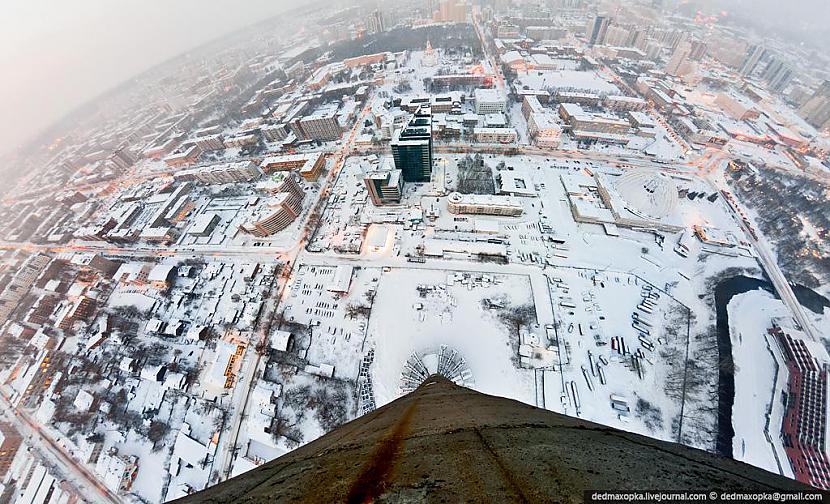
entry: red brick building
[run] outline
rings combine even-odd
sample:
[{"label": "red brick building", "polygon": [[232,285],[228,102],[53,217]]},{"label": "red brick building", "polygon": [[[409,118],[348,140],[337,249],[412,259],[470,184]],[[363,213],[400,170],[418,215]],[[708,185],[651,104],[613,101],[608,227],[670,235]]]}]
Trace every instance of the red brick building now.
[{"label": "red brick building", "polygon": [[785,361],[789,374],[785,413],[782,424],[782,434],[783,445],[791,464],[795,479],[825,490],[830,489],[830,462],[826,454],[827,388],[828,369],[813,356],[804,340],[793,338],[778,327],[769,328],[769,333],[778,339],[784,351]]}]

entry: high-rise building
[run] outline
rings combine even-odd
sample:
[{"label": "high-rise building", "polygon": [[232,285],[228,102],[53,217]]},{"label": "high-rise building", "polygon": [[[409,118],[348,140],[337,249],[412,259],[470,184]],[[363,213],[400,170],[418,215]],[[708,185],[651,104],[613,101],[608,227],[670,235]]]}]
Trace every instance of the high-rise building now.
[{"label": "high-rise building", "polygon": [[328,141],[339,139],[343,132],[337,117],[337,106],[328,106],[309,115],[301,118],[297,121],[299,129],[302,133],[302,138],[315,140]]},{"label": "high-rise building", "polygon": [[817,89],[814,96],[822,96],[830,99],[830,80],[825,80]]},{"label": "high-rise building", "polygon": [[643,29],[638,28],[630,31],[629,34],[629,38],[625,45],[629,47],[636,47],[642,49],[648,37],[647,31]]},{"label": "high-rise building", "polygon": [[807,122],[817,128],[824,128],[830,121],[830,100],[824,97],[816,97],[811,99],[805,104],[799,110],[802,115]]},{"label": "high-rise building", "polygon": [[764,45],[756,44],[748,47],[744,57],[738,70],[739,74],[745,77],[750,75],[756,68],[761,59],[766,55],[767,51],[763,46]]},{"label": "high-rise building", "polygon": [[705,57],[707,49],[707,45],[705,42],[698,40],[691,40],[691,49],[689,57],[692,60],[697,61],[701,61]]},{"label": "high-rise building", "polygon": [[812,355],[810,347],[804,340],[792,336],[779,327],[773,326],[767,333],[777,338],[783,351],[783,355],[789,378],[786,388],[788,397],[781,426],[781,437],[786,440],[784,450],[790,462],[794,479],[824,489],[830,488],[830,464],[826,452],[826,438],[828,375],[826,365]]},{"label": "high-rise building", "polygon": [[462,0],[441,0],[439,4],[439,8],[437,12],[438,18],[436,21],[443,22],[465,23],[467,19],[467,13],[468,7],[466,1]]},{"label": "high-rise building", "polygon": [[420,109],[411,120],[407,126],[395,132],[391,144],[395,167],[401,170],[404,182],[430,182],[433,158],[432,145],[431,111]]},{"label": "high-rise building", "polygon": [[[809,492],[806,485],[740,462],[673,443],[640,437],[609,427],[598,428],[596,424],[504,398],[487,395],[456,385],[444,376],[458,359],[445,358],[443,348],[436,364],[429,368],[419,361],[409,381],[416,390],[338,429],[267,464],[262,464],[245,474],[183,498],[181,504],[212,502],[279,502],[310,500],[325,502],[391,500],[400,495],[417,495],[422,502],[449,500],[448,495],[471,496],[468,500],[502,502],[530,500],[541,502],[582,502],[589,489],[610,486],[625,473],[625,484],[634,487],[690,489],[725,487],[730,488],[770,488],[777,492]],[[390,444],[395,448],[395,471],[378,466],[377,454],[390,449]],[[614,395],[613,406],[622,410],[629,408],[627,399]],[[787,395],[787,406],[799,407],[803,392],[796,390],[798,402]],[[804,418],[818,418],[818,412],[803,411]],[[399,441],[400,431],[406,429],[407,442]],[[482,255],[496,252],[476,246]],[[422,480],[418,491],[412,488]],[[269,484],[283,477],[279,484]]]},{"label": "high-rise building", "polygon": [[659,30],[655,32],[655,38],[662,44],[666,46],[670,46],[672,50],[676,49],[679,44],[688,40],[689,35],[688,32],[675,29],[669,30]]},{"label": "high-rise building", "polygon": [[129,149],[125,146],[121,146],[113,152],[109,159],[114,166],[123,171],[128,169],[137,162],[137,157],[129,151]]},{"label": "high-rise building", "polygon": [[762,73],[762,77],[767,83],[770,90],[777,92],[781,91],[792,81],[794,74],[792,67],[784,61],[777,57],[773,57],[767,65]]},{"label": "high-rise building", "polygon": [[380,33],[385,31],[383,15],[379,10],[374,10],[369,16],[367,20],[367,30],[371,33]]},{"label": "high-rise building", "polygon": [[390,170],[386,169],[384,170],[374,170],[367,173],[364,177],[364,183],[368,190],[372,202],[377,206],[388,204],[396,204],[400,203],[403,189],[403,180],[401,174],[401,170],[394,169]]},{"label": "high-rise building", "polygon": [[666,73],[673,76],[677,76],[681,75],[683,66],[689,58],[692,50],[691,44],[687,42],[684,42],[677,47],[671,57],[665,69]]},{"label": "high-rise building", "polygon": [[826,80],[822,84],[815,92],[811,98],[798,110],[806,121],[817,128],[823,128],[830,125],[830,80]]},{"label": "high-rise building", "polygon": [[607,30],[604,42],[606,45],[619,47],[628,45],[630,34],[629,30],[618,26],[610,26]]},{"label": "high-rise building", "polygon": [[655,41],[651,40],[646,43],[644,49],[640,49],[646,54],[646,58],[653,61],[657,60],[662,52],[662,46]]},{"label": "high-rise building", "polygon": [[777,56],[773,56],[769,58],[769,59],[761,74],[761,78],[768,81],[772,77],[778,72],[785,62]]},{"label": "high-rise building", "polygon": [[773,78],[769,80],[769,89],[778,93],[779,93],[789,86],[793,79],[793,69],[789,65],[785,65]]},{"label": "high-rise building", "polygon": [[604,43],[605,38],[610,22],[610,18],[603,16],[597,15],[589,25],[587,36],[589,45],[600,45]]}]

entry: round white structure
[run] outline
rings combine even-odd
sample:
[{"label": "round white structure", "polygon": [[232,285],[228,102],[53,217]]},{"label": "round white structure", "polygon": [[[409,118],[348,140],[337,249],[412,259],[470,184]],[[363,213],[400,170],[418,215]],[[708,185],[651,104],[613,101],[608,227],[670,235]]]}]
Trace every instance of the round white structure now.
[{"label": "round white structure", "polygon": [[664,218],[674,211],[678,203],[678,190],[676,185],[670,177],[662,173],[651,170],[636,170],[627,172],[618,178],[614,185],[615,189],[623,201],[627,209],[638,216],[658,220]]},{"label": "round white structure", "polygon": [[437,350],[430,350],[422,352],[413,352],[404,365],[401,375],[400,390],[402,395],[412,392],[430,376],[436,374],[440,375],[459,385],[473,387],[475,383],[471,372],[464,359],[459,352],[442,344]]}]

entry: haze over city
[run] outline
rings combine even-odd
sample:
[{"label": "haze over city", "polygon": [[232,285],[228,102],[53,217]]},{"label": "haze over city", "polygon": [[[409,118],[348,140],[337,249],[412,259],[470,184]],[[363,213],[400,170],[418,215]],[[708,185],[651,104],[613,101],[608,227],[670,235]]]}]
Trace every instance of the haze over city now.
[{"label": "haze over city", "polygon": [[[315,3],[210,0],[34,2],[3,1],[0,28],[0,411],[0,503],[56,503],[480,501],[608,502],[593,491],[683,491],[718,499],[813,501],[830,488],[827,445],[830,320],[830,101],[829,11],[824,1],[722,0],[439,0]],[[682,499],[649,493],[648,503]]]},{"label": "haze over city", "polygon": [[0,123],[0,154],[6,153],[64,116],[68,112],[153,66],[249,25],[268,19],[290,8],[290,2],[283,0],[247,0],[243,9],[237,3],[225,0],[185,0],[173,2],[126,0],[115,3],[104,0],[69,2],[49,0],[20,1],[6,0],[0,6],[0,73],[6,77],[0,83],[0,117],[16,119]]},{"label": "haze over city", "polygon": [[[0,20],[0,73],[14,77],[0,82],[0,116],[18,118],[14,123],[0,123],[0,156],[20,146],[72,110],[154,65],[251,24],[266,20],[290,8],[290,3],[285,1],[257,0],[247,2],[244,9],[227,0],[189,0],[173,2],[126,0],[115,5],[104,0],[76,3],[41,0],[30,1],[6,0],[1,7],[5,15]],[[830,15],[822,0],[795,0],[782,10],[777,0],[712,0],[700,3],[700,8],[713,13],[720,9],[745,19],[756,20],[760,26],[782,29],[817,44],[828,42],[826,27],[830,22]],[[182,19],[189,19],[188,30],[181,30]]]}]

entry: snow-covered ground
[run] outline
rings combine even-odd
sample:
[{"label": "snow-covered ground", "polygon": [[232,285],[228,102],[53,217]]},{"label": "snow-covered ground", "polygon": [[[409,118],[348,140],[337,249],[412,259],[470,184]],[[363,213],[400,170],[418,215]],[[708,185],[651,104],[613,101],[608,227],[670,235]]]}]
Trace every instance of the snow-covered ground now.
[{"label": "snow-covered ground", "polygon": [[737,459],[765,469],[792,477],[792,471],[785,454],[780,436],[783,415],[781,397],[782,391],[786,391],[789,377],[779,346],[767,332],[773,319],[790,316],[785,305],[771,294],[761,289],[734,296],[728,306],[729,325],[734,366],[735,395],[732,420],[735,433],[733,440],[733,456]]},{"label": "snow-covered ground", "polygon": [[502,324],[496,313],[483,307],[482,300],[487,299],[509,307],[533,304],[528,278],[523,276],[492,274],[475,274],[456,282],[453,271],[393,269],[382,276],[369,322],[369,342],[376,349],[372,375],[377,405],[381,406],[399,397],[403,367],[410,355],[429,353],[444,344],[460,353],[472,372],[476,390],[489,394],[512,398],[534,404],[533,371],[518,368],[515,340],[519,337]]},{"label": "snow-covered ground", "polygon": [[[546,397],[555,398],[555,402],[545,404],[546,408],[651,436],[671,440],[678,438],[672,426],[680,412],[685,351],[690,321],[686,307],[655,285],[642,278],[622,272],[589,270],[558,267],[546,270],[556,322],[561,375],[552,381],[546,373],[545,385]],[[611,395],[625,398],[630,408],[627,413],[612,408]],[[649,334],[640,338],[640,331],[632,327],[635,317]],[[647,308],[638,308],[643,298],[651,295],[652,304]],[[578,406],[570,382],[577,390]]]},{"label": "snow-covered ground", "polygon": [[373,268],[355,268],[347,285],[348,293],[333,290],[337,267],[328,266],[302,265],[297,270],[296,279],[291,286],[289,296],[283,307],[283,316],[289,323],[307,326],[309,335],[302,354],[307,361],[315,365],[329,364],[334,366],[334,376],[343,379],[355,379],[359,363],[366,349],[366,310],[371,309],[381,269]]}]

